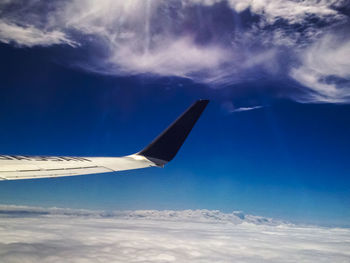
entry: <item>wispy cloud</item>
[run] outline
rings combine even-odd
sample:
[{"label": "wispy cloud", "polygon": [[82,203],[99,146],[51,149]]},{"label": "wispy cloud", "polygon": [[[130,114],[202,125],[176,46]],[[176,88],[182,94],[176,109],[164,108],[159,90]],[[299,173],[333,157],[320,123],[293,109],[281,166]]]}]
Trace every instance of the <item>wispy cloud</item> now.
[{"label": "wispy cloud", "polygon": [[232,111],[232,113],[235,112],[240,112],[253,110],[262,108],[262,106],[256,106],[252,107],[241,107],[236,109]]},{"label": "wispy cloud", "polygon": [[301,101],[305,102],[321,101],[335,103],[348,103],[350,100],[350,39],[344,39],[344,37],[335,36],[330,34],[324,36],[321,40],[315,43],[309,48],[301,53],[300,65],[292,69],[290,73],[290,76],[311,90],[306,97],[300,99]]},{"label": "wispy cloud", "polygon": [[198,210],[172,211],[140,211],[108,212],[66,209],[53,209],[7,206],[0,206],[0,252],[1,262],[43,262],[47,263],[56,262],[229,262],[237,261],[248,262],[344,262],[350,258],[349,245],[350,230],[341,228],[328,228],[313,226],[300,226],[281,222],[266,218],[246,215],[240,212],[225,214],[218,211]]},{"label": "wispy cloud", "polygon": [[229,113],[241,112],[254,110],[258,109],[263,108],[263,106],[257,105],[258,106],[242,107],[235,107],[235,105],[231,102],[226,102],[222,104],[223,109]]},{"label": "wispy cloud", "polygon": [[282,92],[284,96],[302,102],[316,102],[349,103],[349,81],[347,57],[349,40],[339,39],[339,35],[344,35],[343,29],[349,26],[349,17],[341,11],[346,5],[346,1],[330,1],[254,0],[250,1],[236,0],[133,0],[126,1],[112,0],[91,1],[73,0],[44,1],[40,0],[8,0],[0,4],[0,41],[26,47],[63,44],[75,47],[81,46],[87,49],[93,49],[88,56],[81,56],[79,61],[67,61],[69,65],[73,64],[85,70],[116,76],[145,74],[183,77],[215,87],[222,86],[233,86],[238,83],[265,78],[292,78],[304,88],[301,93],[292,91]]},{"label": "wispy cloud", "polygon": [[78,43],[74,41],[69,39],[63,32],[54,30],[52,31],[47,31],[41,30],[32,25],[26,25],[22,26],[11,23],[7,23],[0,20],[0,41],[8,44],[13,43],[18,46],[32,47],[35,46],[49,46],[59,44],[65,44],[69,45],[73,47],[78,46]]},{"label": "wispy cloud", "polygon": [[[341,4],[342,1],[333,0],[325,1],[316,1],[308,0],[300,2],[286,0],[253,0],[249,1],[239,0],[229,0],[228,2],[232,8],[238,12],[241,12],[248,9],[252,12],[264,16],[265,23],[273,24],[277,20],[282,18],[292,24],[303,23],[305,19],[310,15],[314,15],[320,18],[327,20],[331,20],[338,19],[341,15],[331,7]],[[210,1],[213,3],[218,1]],[[342,2],[345,4],[345,1]]]}]

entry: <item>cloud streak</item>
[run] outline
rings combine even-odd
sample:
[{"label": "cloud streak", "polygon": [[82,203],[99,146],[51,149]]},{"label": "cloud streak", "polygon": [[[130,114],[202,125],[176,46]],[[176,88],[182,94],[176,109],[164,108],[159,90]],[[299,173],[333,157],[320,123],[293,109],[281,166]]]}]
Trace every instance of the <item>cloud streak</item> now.
[{"label": "cloud streak", "polygon": [[263,106],[257,105],[258,106],[242,107],[236,107],[233,103],[228,101],[222,104],[222,108],[229,113],[233,113],[240,112],[249,111],[258,109],[263,108]]},{"label": "cloud streak", "polygon": [[[263,79],[285,78],[298,82],[298,91],[290,90],[283,92],[284,96],[301,102],[350,103],[349,89],[348,58],[349,40],[338,37],[346,34],[343,29],[349,26],[349,17],[342,11],[346,6],[346,1],[311,1],[253,0],[249,1],[237,0],[134,0],[126,1],[104,0],[99,1],[59,0],[52,2],[42,1],[9,0],[0,4],[0,42],[26,47],[60,45],[69,45],[83,52],[89,49],[88,56],[80,56],[79,61],[66,61],[69,65],[73,64],[85,70],[103,74],[120,76],[146,74],[157,76],[174,76],[187,78],[214,87],[230,87],[234,89],[236,84]],[[276,97],[282,92],[276,92]]]},{"label": "cloud streak", "polygon": [[232,113],[235,112],[240,112],[253,110],[262,108],[262,106],[255,106],[253,107],[241,107],[233,110]]},{"label": "cloud streak", "polygon": [[32,47],[37,46],[50,46],[60,44],[65,44],[73,47],[78,46],[78,43],[74,41],[69,39],[63,32],[54,30],[52,31],[44,31],[37,28],[31,25],[27,25],[21,26],[14,24],[5,22],[0,20],[0,36],[1,42],[8,44],[13,43],[18,46]]},{"label": "cloud streak", "polygon": [[187,262],[230,262],[234,261],[249,262],[316,262],[346,262],[350,256],[348,249],[350,233],[349,229],[294,225],[266,218],[246,215],[240,212],[225,214],[218,211],[198,210],[172,211],[130,211],[108,212],[66,209],[1,206],[0,211],[0,255],[3,262],[43,262],[47,263],[56,262]]}]

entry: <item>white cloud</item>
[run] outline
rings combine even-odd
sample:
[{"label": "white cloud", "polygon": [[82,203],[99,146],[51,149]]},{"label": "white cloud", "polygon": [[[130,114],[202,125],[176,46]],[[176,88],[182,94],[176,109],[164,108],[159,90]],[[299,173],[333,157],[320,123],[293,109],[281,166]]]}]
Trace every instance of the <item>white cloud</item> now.
[{"label": "white cloud", "polygon": [[74,41],[69,39],[63,32],[55,30],[47,31],[41,30],[32,25],[21,26],[13,23],[9,23],[5,21],[0,21],[0,42],[7,43],[14,43],[18,46],[24,46],[28,47],[39,46],[49,46],[59,44],[66,44],[72,46],[77,46],[78,44]]},{"label": "white cloud", "polygon": [[349,244],[350,230],[342,228],[328,228],[312,226],[299,226],[254,216],[248,216],[238,212],[230,214],[225,214],[218,211],[198,210],[172,211],[142,211],[106,212],[66,209],[54,209],[2,206],[0,210],[0,255],[2,263],[15,262],[42,262],[46,263],[57,262],[212,262],[344,262],[350,259]]},{"label": "white cloud", "polygon": [[[79,56],[80,61],[67,61],[69,65],[76,65],[85,70],[112,75],[127,75],[148,74],[162,76],[177,76],[208,84],[214,87],[231,85],[268,76],[289,75],[307,88],[303,95],[280,92],[286,96],[302,102],[350,102],[347,85],[327,80],[330,75],[349,80],[345,72],[349,72],[345,59],[349,53],[348,43],[328,43],[323,36],[337,25],[347,23],[349,18],[335,9],[345,5],[347,1],[325,0],[318,1],[264,0],[125,0],[60,0],[54,1],[32,0],[8,0],[0,4],[0,42],[9,43],[27,47],[65,44],[74,47],[82,46],[90,49],[87,56]],[[247,22],[241,14],[247,9],[255,17]],[[227,12],[219,19],[218,15],[224,8]],[[320,66],[328,61],[332,61],[332,66]],[[221,18],[228,23],[222,23]]]},{"label": "white cloud", "polygon": [[185,37],[171,41],[167,40],[163,43],[157,43],[157,48],[145,52],[138,50],[134,50],[128,45],[122,46],[115,50],[108,59],[105,60],[105,64],[108,67],[104,67],[101,73],[108,74],[117,74],[122,72],[126,74],[136,74],[149,73],[164,76],[172,76],[191,77],[191,74],[218,68],[220,65],[229,59],[224,50],[216,47],[204,47],[198,46],[190,39]]},{"label": "white cloud", "polygon": [[[279,19],[285,19],[289,24],[300,23],[311,16],[321,19],[334,21],[343,20],[343,16],[331,8],[333,2],[319,1],[305,1],[301,2],[274,0],[261,0],[249,1],[233,0],[229,1],[229,6],[238,12],[248,9],[261,17],[261,21],[252,28],[251,32],[239,33],[241,40],[233,40],[233,45],[208,40],[200,43],[195,40],[201,32],[210,29],[200,25],[203,21],[199,19],[190,11],[193,6],[212,6],[225,1],[217,0],[188,0],[178,1],[148,0],[115,1],[111,0],[93,1],[74,0],[67,3],[65,7],[58,17],[59,23],[85,34],[92,35],[99,38],[101,49],[105,50],[104,56],[90,58],[89,62],[80,63],[83,68],[105,74],[119,75],[140,74],[148,73],[163,76],[176,76],[192,78],[196,81],[214,84],[230,84],[244,81],[253,76],[246,76],[248,70],[257,67],[262,67],[269,73],[278,73],[279,66],[276,62],[277,51],[272,44],[287,45],[292,45],[301,38],[306,38],[299,33],[291,35],[290,28],[285,29],[280,27],[261,32],[265,27],[273,24]],[[238,45],[248,46],[252,42],[259,42],[264,43],[268,48],[249,50]],[[214,38],[219,37],[215,24],[207,24],[214,29],[209,32]],[[312,38],[317,33],[309,29],[307,38]],[[234,27],[225,34],[230,35],[235,31]],[[191,21],[193,28],[186,26]]]},{"label": "white cloud", "polygon": [[258,106],[242,107],[235,107],[235,105],[231,102],[226,102],[222,104],[223,108],[223,109],[227,111],[229,113],[241,112],[253,110],[262,108],[264,106]]},{"label": "white cloud", "polygon": [[232,112],[237,112],[248,111],[262,108],[262,106],[256,106],[252,107],[241,107],[233,110]]},{"label": "white cloud", "polygon": [[220,70],[221,66],[234,60],[231,48],[225,48],[216,43],[196,44],[194,32],[185,32],[182,25],[189,17],[185,15],[185,10],[175,6],[177,13],[175,19],[171,20],[168,13],[175,5],[165,1],[146,1],[142,0],[122,1],[104,0],[100,2],[75,0],[68,3],[65,9],[58,17],[66,26],[84,34],[98,37],[99,46],[106,51],[103,56],[89,58],[89,62],[80,64],[83,68],[104,74],[123,75],[142,74],[146,73],[163,76],[173,76],[186,77],[210,82]]},{"label": "white cloud", "polygon": [[312,15],[326,19],[333,19],[338,18],[339,14],[334,10],[330,7],[335,3],[340,1],[334,0],[323,0],[319,1],[309,0],[304,1],[278,0],[252,0],[248,1],[242,0],[229,0],[230,5],[238,12],[245,11],[243,10],[249,9],[256,14],[264,15],[264,17],[268,23],[274,23],[277,18],[281,18],[287,20],[291,23],[300,23],[304,21],[305,17]]},{"label": "white cloud", "polygon": [[292,69],[290,73],[291,77],[310,89],[310,92],[300,101],[316,101],[336,103],[348,103],[350,99],[350,39],[339,39],[338,37],[329,34],[324,36],[321,40],[317,42],[309,48],[300,54],[301,65]]},{"label": "white cloud", "polygon": [[[271,24],[275,23],[277,19],[282,19],[287,21],[292,24],[301,23],[310,16],[314,16],[329,21],[341,20],[345,18],[332,7],[337,6],[345,5],[346,1],[332,0],[323,0],[319,1],[311,0],[298,1],[288,0],[227,0],[227,1],[232,9],[239,13],[249,9],[254,14],[261,15],[265,23]],[[182,0],[183,3],[190,4],[199,4],[211,6],[224,1],[221,0]]]}]

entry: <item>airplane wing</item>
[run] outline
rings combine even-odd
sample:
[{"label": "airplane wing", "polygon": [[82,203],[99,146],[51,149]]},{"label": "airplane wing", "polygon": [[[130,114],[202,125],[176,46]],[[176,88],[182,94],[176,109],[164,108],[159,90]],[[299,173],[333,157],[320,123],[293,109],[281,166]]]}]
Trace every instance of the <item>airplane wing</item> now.
[{"label": "airplane wing", "polygon": [[13,155],[0,155],[0,180],[32,179],[37,178],[58,177],[111,172],[151,167],[153,166],[162,167],[174,158],[180,148],[207,105],[209,100],[198,100],[191,106],[150,144],[139,152],[131,155],[120,157],[79,157],[57,156],[35,156]]}]

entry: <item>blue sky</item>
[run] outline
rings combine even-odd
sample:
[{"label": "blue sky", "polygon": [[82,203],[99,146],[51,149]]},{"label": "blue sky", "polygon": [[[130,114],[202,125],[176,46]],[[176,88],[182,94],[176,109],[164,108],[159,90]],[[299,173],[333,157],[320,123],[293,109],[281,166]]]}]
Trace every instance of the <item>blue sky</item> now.
[{"label": "blue sky", "polygon": [[[146,15],[137,9],[119,15],[130,19],[129,14],[143,14],[150,25],[140,28],[139,21],[130,20],[128,25],[120,25],[120,30],[124,32],[123,39],[134,34],[132,53],[127,49],[131,42],[102,37],[97,29],[111,30],[108,23],[86,18],[77,1],[71,1],[78,10],[77,20],[61,25],[69,15],[56,14],[53,25],[42,26],[47,17],[32,10],[39,3],[45,11],[48,4],[28,1],[32,4],[15,11],[5,4],[0,5],[4,15],[0,22],[0,77],[0,145],[2,154],[95,156],[119,156],[136,152],[143,148],[197,98],[209,98],[211,102],[176,158],[163,169],[154,168],[110,174],[92,175],[64,178],[0,182],[0,203],[26,205],[100,209],[217,209],[227,212],[236,210],[298,222],[331,225],[350,225],[350,163],[349,82],[347,53],[350,41],[343,36],[349,26],[346,8],[332,3],[328,6],[313,6],[313,15],[319,20],[314,22],[307,16],[300,18],[294,5],[295,16],[282,16],[277,4],[263,17],[258,7],[230,7],[227,3],[186,7],[166,6],[176,18],[181,12],[184,18],[183,24],[174,26],[171,14],[167,13],[168,27],[156,28],[156,22],[164,21],[165,15],[153,6]],[[252,34],[258,34],[252,46],[245,46]],[[18,17],[25,11],[31,13],[19,23]],[[281,41],[271,46],[271,35]],[[260,19],[260,28],[256,29],[255,21]],[[237,40],[243,32],[246,39]],[[161,43],[172,43],[165,49]],[[229,35],[233,27],[237,35]],[[69,6],[70,1],[61,1]]]}]

